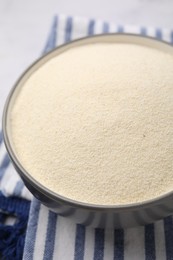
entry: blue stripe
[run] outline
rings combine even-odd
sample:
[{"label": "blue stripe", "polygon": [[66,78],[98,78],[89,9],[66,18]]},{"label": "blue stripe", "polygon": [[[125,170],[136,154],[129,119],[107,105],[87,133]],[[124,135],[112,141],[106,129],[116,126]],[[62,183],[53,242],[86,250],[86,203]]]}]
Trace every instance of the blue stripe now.
[{"label": "blue stripe", "polygon": [[108,33],[109,31],[109,24],[106,22],[104,22],[103,25],[103,30],[102,28],[103,33]]},{"label": "blue stripe", "polygon": [[24,250],[24,259],[28,259],[32,260],[33,258],[35,243],[36,235],[37,231],[37,227],[40,210],[40,202],[38,200],[34,199],[32,203],[31,208],[30,214],[29,221],[27,229],[28,230],[28,234],[26,234],[26,238],[25,243],[26,246]]},{"label": "blue stripe", "polygon": [[166,255],[166,259],[168,260],[172,260],[173,258],[173,221],[172,216],[168,217],[164,219],[164,224],[165,240]]},{"label": "blue stripe", "polygon": [[8,155],[7,152],[4,156],[4,157],[1,164],[0,168],[7,168],[10,162],[10,160]]},{"label": "blue stripe", "polygon": [[124,230],[122,229],[118,229],[120,230],[115,230],[114,233],[114,260],[123,260],[124,258]]},{"label": "blue stripe", "polygon": [[25,217],[29,215],[28,214],[30,206],[30,201],[25,200],[20,198],[12,197],[7,197],[3,195],[1,191],[0,192],[0,208],[2,211],[7,212],[13,215]]},{"label": "blue stripe", "polygon": [[96,228],[95,231],[95,240],[94,255],[94,260],[103,260],[104,254],[104,229],[102,229]]},{"label": "blue stripe", "polygon": [[88,28],[88,35],[93,35],[94,34],[95,20],[94,21],[93,19],[89,21]]},{"label": "blue stripe", "polygon": [[84,258],[84,254],[85,238],[85,230],[86,230],[85,226],[81,225],[76,225],[76,232],[75,247],[75,252],[74,259],[77,260],[83,260]]},{"label": "blue stripe", "polygon": [[53,20],[53,24],[52,24],[48,39],[48,41],[47,41],[43,51],[43,55],[44,54],[50,51],[54,48],[55,48],[57,40],[57,30],[58,18],[56,15]]},{"label": "blue stripe", "polygon": [[24,188],[24,184],[22,180],[19,180],[16,184],[15,189],[14,187],[13,195],[19,197],[21,196],[22,190]]},{"label": "blue stripe", "polygon": [[4,174],[10,163],[10,160],[8,154],[6,153],[2,161],[0,168],[0,181],[4,175]]},{"label": "blue stripe", "polygon": [[0,131],[0,145],[1,145],[3,138],[2,131]]},{"label": "blue stripe", "polygon": [[156,34],[155,32],[156,38],[161,40],[162,38],[162,31],[160,29],[156,29]]},{"label": "blue stripe", "polygon": [[146,27],[141,27],[140,32],[141,35],[146,36],[147,35],[147,31]]},{"label": "blue stripe", "polygon": [[117,29],[118,34],[119,33],[123,33],[124,31],[124,30],[123,26],[121,26],[119,25]]},{"label": "blue stripe", "polygon": [[0,224],[4,224],[5,220],[6,220],[7,214],[1,213],[0,211]]},{"label": "blue stripe", "polygon": [[148,260],[152,260],[150,259],[154,260],[156,259],[155,246],[155,239],[154,228],[154,224],[150,224],[145,226],[145,259]]},{"label": "blue stripe", "polygon": [[45,245],[44,251],[44,255],[43,259],[45,260],[49,260],[53,259],[54,248],[55,240],[56,231],[57,219],[57,214],[53,212],[49,211],[48,221],[47,230]]},{"label": "blue stripe", "polygon": [[173,43],[173,32],[172,30],[170,34],[171,38],[170,36],[171,40],[171,43]]},{"label": "blue stripe", "polygon": [[65,35],[65,42],[70,42],[71,40],[73,26],[73,22],[72,17],[68,17],[66,22]]}]

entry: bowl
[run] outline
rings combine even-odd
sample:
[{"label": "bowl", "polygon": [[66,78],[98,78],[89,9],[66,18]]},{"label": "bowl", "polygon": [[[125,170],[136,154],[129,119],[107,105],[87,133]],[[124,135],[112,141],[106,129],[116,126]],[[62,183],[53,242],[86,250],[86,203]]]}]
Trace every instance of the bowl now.
[{"label": "bowl", "polygon": [[3,119],[3,133],[5,145],[12,162],[16,170],[23,180],[26,186],[37,199],[51,210],[58,213],[59,215],[70,218],[76,223],[78,223],[89,226],[103,228],[123,228],[148,224],[167,216],[173,213],[173,191],[170,192],[156,198],[138,203],[111,206],[107,205],[98,205],[80,202],[62,196],[50,190],[41,184],[32,177],[29,172],[26,171],[16,156],[13,146],[13,141],[10,134],[9,119],[10,111],[15,101],[15,98],[25,82],[30,76],[37,69],[53,57],[71,48],[91,43],[105,43],[107,42],[130,43],[147,46],[173,54],[173,47],[167,43],[151,38],[128,34],[106,34],[83,38],[61,46],[48,53],[48,54],[39,59],[25,71],[12,89],[8,97],[4,108]]}]

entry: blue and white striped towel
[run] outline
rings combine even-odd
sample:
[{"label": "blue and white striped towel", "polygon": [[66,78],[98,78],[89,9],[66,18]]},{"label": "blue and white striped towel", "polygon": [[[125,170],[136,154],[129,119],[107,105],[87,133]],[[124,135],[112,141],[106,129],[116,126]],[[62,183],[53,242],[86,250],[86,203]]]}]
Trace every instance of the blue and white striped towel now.
[{"label": "blue and white striped towel", "polygon": [[23,182],[19,176],[14,169],[12,164],[10,161],[5,148],[4,144],[2,140],[2,131],[0,134],[1,141],[0,139],[0,191],[6,196],[14,196],[24,198],[28,200],[30,200],[32,199],[32,195],[24,185]]},{"label": "blue and white striped towel", "polygon": [[[42,259],[69,260],[73,259],[78,260],[103,260],[115,259],[122,260],[141,260],[145,259],[152,260],[156,259],[161,260],[167,259],[169,260],[173,259],[173,220],[171,216],[163,220],[146,226],[124,230],[110,230],[94,229],[80,225],[76,225],[68,219],[58,216],[50,211],[44,206],[39,203],[36,199],[33,199],[31,207],[27,232],[23,260]],[[71,18],[63,15],[55,18],[51,30],[44,52],[47,52],[56,46],[80,37],[99,33],[118,32],[133,33],[147,35],[168,41],[173,43],[173,31],[165,29],[153,28],[147,28],[140,26],[118,26],[113,23],[92,20],[81,18]],[[0,188],[6,196],[13,195],[21,196],[31,200],[31,195],[24,186],[22,182],[12,167],[6,154],[1,139],[0,154],[1,154],[0,161],[1,165],[0,172]]]}]

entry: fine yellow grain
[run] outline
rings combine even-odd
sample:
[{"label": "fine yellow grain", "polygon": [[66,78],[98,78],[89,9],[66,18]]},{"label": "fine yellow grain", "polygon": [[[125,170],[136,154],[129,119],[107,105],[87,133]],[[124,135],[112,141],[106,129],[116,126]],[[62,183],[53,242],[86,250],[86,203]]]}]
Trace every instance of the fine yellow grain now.
[{"label": "fine yellow grain", "polygon": [[167,192],[173,190],[173,56],[158,50],[143,46],[131,44],[114,44],[104,43],[102,44],[92,44],[74,48],[50,60],[31,75],[24,85],[17,97],[11,113],[11,130],[14,146],[17,156],[25,169],[38,181],[51,190],[66,197],[79,201],[105,205],[115,205],[139,202],[154,198]]}]

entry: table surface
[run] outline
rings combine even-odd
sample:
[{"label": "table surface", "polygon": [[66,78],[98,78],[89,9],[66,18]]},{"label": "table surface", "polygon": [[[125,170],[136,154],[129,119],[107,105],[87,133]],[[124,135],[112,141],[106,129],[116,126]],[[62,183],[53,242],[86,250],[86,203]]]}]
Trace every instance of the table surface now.
[{"label": "table surface", "polygon": [[173,0],[89,0],[85,1],[79,0],[32,0],[28,1],[18,0],[0,0],[0,42],[1,46],[0,53],[0,95],[1,99],[0,106],[0,117],[6,96],[16,80],[19,76],[27,67],[31,62],[37,58],[43,48],[52,19],[53,15],[62,13],[72,15],[103,19],[104,20],[112,21],[118,24],[130,24],[160,27],[173,28],[173,17],[172,13],[173,9]]}]

